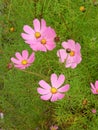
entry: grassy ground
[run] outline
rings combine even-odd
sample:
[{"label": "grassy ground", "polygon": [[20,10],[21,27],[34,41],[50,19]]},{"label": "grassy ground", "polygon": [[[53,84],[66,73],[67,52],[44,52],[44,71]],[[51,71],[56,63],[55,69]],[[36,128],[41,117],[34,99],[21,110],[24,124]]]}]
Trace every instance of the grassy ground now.
[{"label": "grassy ground", "polygon": [[[37,127],[40,130],[49,130],[50,125],[56,124],[59,126],[59,130],[98,130],[98,96],[91,93],[90,86],[90,82],[95,82],[98,78],[98,4],[94,5],[92,0],[55,0],[3,0],[0,3],[1,27],[0,32],[2,33],[0,37],[1,38],[0,49],[0,109],[4,114],[4,119],[0,121],[0,127],[4,130],[36,130]],[[22,50],[27,49],[31,53],[32,51],[27,44],[26,45],[20,35],[23,31],[23,27],[25,24],[32,26],[32,22],[35,17],[39,19],[44,18],[49,26],[53,27],[60,38],[60,42],[57,42],[57,47],[53,51],[45,53],[41,52],[36,52],[36,59],[33,65],[26,69],[26,71],[22,71],[14,68],[12,69],[8,69],[8,63],[10,63],[10,59],[15,53],[17,51],[21,52]],[[66,79],[65,83],[69,83],[71,87],[69,92],[66,94],[65,98],[61,100],[54,103],[49,102],[40,100],[39,95],[36,90],[39,80],[44,79],[45,75],[48,79],[52,73],[61,74],[61,73],[65,75]],[[82,48],[81,51],[83,60],[75,69],[65,68],[64,65],[60,64],[56,55],[57,50],[61,48],[61,43],[69,39],[73,39],[78,42],[79,42]],[[83,12],[79,10],[80,6],[84,6],[86,10]],[[97,112],[96,114],[91,113],[92,108],[96,108]],[[13,27],[14,31],[9,30]],[[34,73],[32,74],[28,72]]]}]

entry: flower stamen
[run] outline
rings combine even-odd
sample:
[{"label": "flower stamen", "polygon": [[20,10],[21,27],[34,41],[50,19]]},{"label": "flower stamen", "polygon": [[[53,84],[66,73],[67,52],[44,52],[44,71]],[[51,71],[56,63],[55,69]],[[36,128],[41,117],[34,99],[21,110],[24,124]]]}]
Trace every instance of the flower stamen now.
[{"label": "flower stamen", "polygon": [[35,32],[35,36],[36,38],[40,38],[41,36],[42,35],[38,32]]},{"label": "flower stamen", "polygon": [[28,64],[28,61],[26,60],[22,60],[21,64],[22,62],[22,65],[24,65]]},{"label": "flower stamen", "polygon": [[57,89],[54,87],[51,88],[51,93],[54,94],[58,93],[57,92]]},{"label": "flower stamen", "polygon": [[70,56],[74,56],[75,54],[74,50],[73,52],[72,50],[70,53]]},{"label": "flower stamen", "polygon": [[45,45],[46,43],[46,39],[42,39],[41,42],[41,44]]},{"label": "flower stamen", "polygon": [[96,89],[97,94],[98,93],[98,89]]}]

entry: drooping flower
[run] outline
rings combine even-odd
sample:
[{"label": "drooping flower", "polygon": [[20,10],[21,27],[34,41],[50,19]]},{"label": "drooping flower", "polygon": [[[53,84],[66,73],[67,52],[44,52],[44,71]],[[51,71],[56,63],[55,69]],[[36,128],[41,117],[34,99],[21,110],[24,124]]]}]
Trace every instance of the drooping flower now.
[{"label": "drooping flower", "polygon": [[65,77],[62,73],[58,78],[57,76],[54,72],[51,76],[50,81],[51,79],[51,85],[50,85],[46,82],[44,80],[40,80],[39,83],[39,85],[42,87],[38,87],[37,90],[40,95],[41,93],[41,99],[44,100],[49,100],[53,102],[61,99],[64,98],[65,94],[63,93],[68,91],[70,86],[68,85],[70,84],[67,84],[61,87],[61,85],[64,83]]},{"label": "drooping flower", "polygon": [[91,83],[90,82],[91,88],[91,90],[93,94],[98,94],[98,79],[95,83],[95,85]]},{"label": "drooping flower", "polygon": [[52,125],[50,128],[50,130],[58,130],[58,126],[56,125]]},{"label": "drooping flower", "polygon": [[34,29],[33,29],[29,26],[28,25],[24,25],[23,30],[26,32],[21,34],[22,37],[25,41],[25,43],[29,44],[32,49],[32,50],[37,51],[42,51],[46,52],[48,50],[53,50],[56,46],[54,40],[55,36],[56,38],[56,34],[54,30],[55,29],[50,28],[52,27],[47,27],[46,25],[46,21],[43,19],[41,19],[41,23],[38,19],[34,19],[33,23],[34,27]]},{"label": "drooping flower", "polygon": [[72,68],[76,68],[77,64],[79,64],[80,63],[82,59],[80,51],[81,47],[79,43],[75,43],[75,41],[74,41],[70,39],[71,40],[66,41],[68,42],[63,42],[62,45],[64,49],[61,49],[57,51],[57,56],[59,57],[59,61],[62,63],[65,63],[65,67],[67,68],[71,67]]},{"label": "drooping flower", "polygon": [[29,57],[29,55],[27,50],[23,50],[22,52],[22,56],[19,52],[16,52],[15,57],[16,55],[16,58],[12,57],[11,60],[14,64],[14,67],[21,69],[24,69],[30,66],[31,64],[32,63],[33,63],[35,59],[35,56],[34,51]]}]

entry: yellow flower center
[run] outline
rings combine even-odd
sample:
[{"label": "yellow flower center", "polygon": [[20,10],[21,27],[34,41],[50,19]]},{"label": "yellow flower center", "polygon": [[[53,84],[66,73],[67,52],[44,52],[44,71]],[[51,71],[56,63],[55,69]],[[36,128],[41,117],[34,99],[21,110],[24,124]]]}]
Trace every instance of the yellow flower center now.
[{"label": "yellow flower center", "polygon": [[35,36],[36,38],[40,38],[41,36],[42,35],[38,32],[35,32]]},{"label": "yellow flower center", "polygon": [[21,61],[22,65],[26,65],[28,63],[27,60],[22,60],[22,63]]},{"label": "yellow flower center", "polygon": [[97,94],[98,93],[98,89],[96,89]]},{"label": "yellow flower center", "polygon": [[41,42],[41,44],[44,44],[42,45],[46,44],[46,40],[44,39],[42,39]]},{"label": "yellow flower center", "polygon": [[72,50],[69,54],[71,55],[69,56],[74,56],[75,54],[74,50],[73,52]]},{"label": "yellow flower center", "polygon": [[51,93],[53,94],[57,93],[57,89],[53,87],[51,89]]}]

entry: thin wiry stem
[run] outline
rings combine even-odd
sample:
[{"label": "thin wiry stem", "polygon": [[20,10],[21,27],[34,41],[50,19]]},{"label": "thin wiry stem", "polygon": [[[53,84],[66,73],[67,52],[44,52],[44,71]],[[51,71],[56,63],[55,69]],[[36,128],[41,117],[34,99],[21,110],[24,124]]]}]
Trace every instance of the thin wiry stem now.
[{"label": "thin wiry stem", "polygon": [[36,76],[46,80],[47,81],[49,81],[48,77],[47,77],[44,75],[34,72],[24,70],[20,70],[26,73],[28,73]]}]

